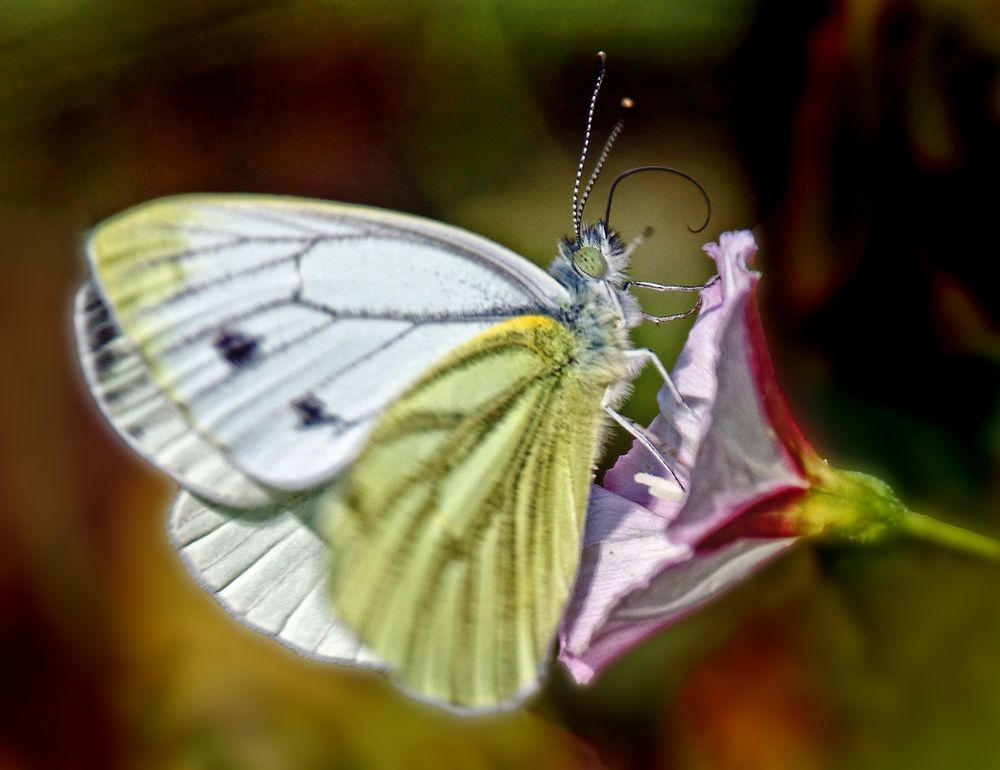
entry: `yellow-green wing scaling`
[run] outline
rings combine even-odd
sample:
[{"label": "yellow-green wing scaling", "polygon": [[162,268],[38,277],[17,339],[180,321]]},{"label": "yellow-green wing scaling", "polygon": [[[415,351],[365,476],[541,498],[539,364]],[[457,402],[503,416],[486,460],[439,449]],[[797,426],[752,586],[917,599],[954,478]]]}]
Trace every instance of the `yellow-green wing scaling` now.
[{"label": "yellow-green wing scaling", "polygon": [[489,709],[515,703],[533,690],[544,666],[577,569],[593,462],[603,426],[600,400],[608,381],[579,363],[580,342],[567,327],[547,316],[523,316],[498,324],[449,354],[429,371],[380,418],[366,446],[350,470],[330,491],[325,529],[331,548],[331,596],[335,611],[392,670],[397,683],[417,696],[461,709]]}]

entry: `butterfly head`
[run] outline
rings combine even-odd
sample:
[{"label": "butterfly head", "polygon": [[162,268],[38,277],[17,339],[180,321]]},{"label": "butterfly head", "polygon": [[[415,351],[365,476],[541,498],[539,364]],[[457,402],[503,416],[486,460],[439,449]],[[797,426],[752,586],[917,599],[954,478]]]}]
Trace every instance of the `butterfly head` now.
[{"label": "butterfly head", "polygon": [[601,220],[595,224],[582,226],[579,237],[572,239],[566,239],[560,244],[559,257],[567,263],[577,278],[585,283],[606,282],[616,287],[621,287],[626,279],[625,273],[628,261],[624,244],[617,234]]},{"label": "butterfly head", "polygon": [[631,98],[621,99],[619,116],[601,150],[587,182],[583,184],[597,99],[605,75],[606,59],[604,52],[599,52],[596,61],[597,66],[595,82],[588,107],[583,144],[577,166],[571,203],[571,211],[574,237],[566,239],[560,244],[560,256],[572,270],[559,269],[558,260],[553,265],[552,272],[567,285],[581,287],[598,282],[620,290],[626,287],[625,271],[628,266],[628,256],[634,248],[648,238],[648,231],[627,246],[609,225],[615,190],[621,181],[637,173],[655,171],[678,175],[693,183],[701,192],[708,208],[708,216],[699,228],[689,228],[693,233],[704,229],[711,214],[711,205],[707,194],[698,182],[684,172],[664,166],[640,166],[621,173],[611,183],[604,217],[592,225],[584,224],[583,219],[587,203],[616,141],[624,129],[625,117],[635,105]]},{"label": "butterfly head", "polygon": [[[707,209],[706,221],[697,228],[687,227],[692,232],[699,232],[707,226],[711,213],[711,203],[704,188],[685,172],[665,166],[640,166],[620,173],[611,183],[604,217],[593,224],[584,224],[583,219],[587,203],[614,145],[624,128],[625,115],[635,106],[630,98],[621,99],[619,117],[610,132],[585,183],[584,179],[597,99],[605,74],[606,54],[598,52],[596,76],[588,107],[583,144],[576,170],[571,203],[573,237],[566,238],[559,244],[559,254],[550,267],[550,273],[569,290],[574,307],[595,309],[599,326],[612,316],[620,326],[633,327],[646,318],[628,288],[637,283],[628,280],[626,273],[631,252],[647,239],[651,231],[650,227],[626,245],[610,226],[612,205],[617,187],[626,178],[642,172],[658,172],[680,176],[696,186],[704,198]],[[637,282],[648,288],[652,285],[647,282]]]},{"label": "butterfly head", "polygon": [[628,248],[615,231],[600,220],[594,224],[582,225],[579,237],[563,239],[559,244],[558,254],[550,266],[549,272],[570,292],[572,307],[583,313],[576,320],[586,326],[582,319],[589,314],[580,309],[587,308],[596,319],[595,329],[610,326],[632,327],[640,323],[642,315],[638,304],[627,289]]}]

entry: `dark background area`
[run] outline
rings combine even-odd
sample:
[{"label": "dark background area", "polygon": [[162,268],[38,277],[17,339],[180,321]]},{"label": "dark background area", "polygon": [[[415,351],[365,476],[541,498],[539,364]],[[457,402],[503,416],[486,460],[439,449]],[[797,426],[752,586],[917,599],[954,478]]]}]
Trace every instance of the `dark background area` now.
[{"label": "dark background area", "polygon": [[[716,214],[704,235],[686,232],[703,215],[697,193],[677,180],[641,176],[621,186],[614,223],[627,238],[651,224],[657,234],[636,256],[633,274],[648,280],[695,283],[710,272],[700,244],[726,229],[753,228],[761,247],[763,315],[779,373],[808,436],[832,463],[887,479],[913,508],[986,533],[1000,534],[1000,303],[990,275],[1000,254],[993,235],[1000,168],[1000,9],[986,0],[851,0],[786,4],[726,0],[621,5],[607,0],[416,2],[130,2],[34,3],[19,0],[0,4],[0,515],[0,768],[369,768],[590,767],[760,770],[794,768],[1000,768],[1000,570],[923,546],[801,547],[712,606],[657,636],[582,690],[554,671],[542,696],[514,715],[462,722],[401,698],[375,675],[309,664],[235,625],[185,576],[163,530],[172,486],[108,432],[79,380],[70,338],[71,298],[83,275],[81,239],[94,224],[126,207],[160,195],[201,190],[283,193],[376,205],[426,215],[482,233],[545,265],[570,224],[569,199],[596,50],[608,51],[609,71],[597,118],[599,142],[615,120],[617,100],[628,94],[638,103],[587,216],[601,212],[611,174],[647,162],[682,167],[709,189]],[[636,339],[672,361],[688,326],[638,329]],[[655,414],[655,378],[643,376],[626,411],[645,422]],[[683,298],[642,297],[650,311],[683,309]]]}]

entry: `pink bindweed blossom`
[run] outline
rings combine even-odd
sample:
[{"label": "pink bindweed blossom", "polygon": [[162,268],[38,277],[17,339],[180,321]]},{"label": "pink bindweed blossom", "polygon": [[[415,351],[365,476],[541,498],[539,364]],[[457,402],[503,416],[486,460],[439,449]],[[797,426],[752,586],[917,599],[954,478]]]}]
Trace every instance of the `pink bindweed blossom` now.
[{"label": "pink bindweed blossom", "polygon": [[672,374],[676,392],[665,386],[658,396],[661,412],[648,429],[669,461],[684,492],[645,448],[636,442],[592,491],[581,568],[571,603],[560,632],[560,659],[577,681],[583,683],[636,644],[723,592],[805,536],[823,534],[870,542],[894,530],[921,536],[995,558],[1000,556],[1000,546],[993,541],[907,511],[883,482],[863,474],[835,470],[816,454],[795,423],[777,382],[763,334],[754,292],[761,274],[749,269],[757,249],[750,231],[724,233],[718,242],[704,248],[715,261],[721,279],[702,291],[702,307]]}]

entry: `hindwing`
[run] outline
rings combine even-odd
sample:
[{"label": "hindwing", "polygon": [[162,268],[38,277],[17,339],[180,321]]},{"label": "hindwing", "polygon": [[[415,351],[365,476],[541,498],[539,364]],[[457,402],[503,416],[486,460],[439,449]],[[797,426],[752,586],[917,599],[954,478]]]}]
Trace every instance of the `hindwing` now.
[{"label": "hindwing", "polygon": [[582,368],[577,357],[580,342],[567,327],[547,316],[525,316],[501,323],[456,350],[428,372],[384,413],[348,474],[327,495],[323,529],[331,548],[331,597],[335,612],[384,663],[401,686],[426,699],[462,709],[482,709],[515,702],[534,689],[545,663],[577,569],[593,462],[603,424],[600,400],[607,383]]}]

